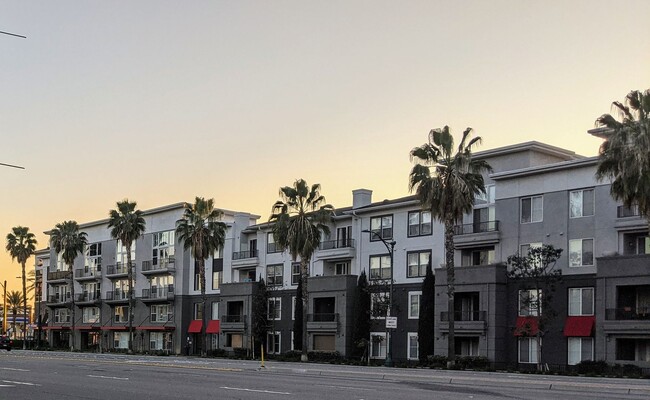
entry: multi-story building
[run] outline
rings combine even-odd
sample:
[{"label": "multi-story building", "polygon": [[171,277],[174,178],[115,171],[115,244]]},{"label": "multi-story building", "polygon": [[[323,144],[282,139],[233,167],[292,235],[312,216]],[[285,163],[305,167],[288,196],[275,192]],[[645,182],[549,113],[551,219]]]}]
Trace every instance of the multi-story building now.
[{"label": "multi-story building", "polygon": [[[556,316],[544,325],[542,357],[547,364],[568,365],[589,359],[650,366],[650,242],[647,222],[634,210],[622,209],[609,194],[609,183],[595,180],[596,158],[585,158],[570,151],[536,142],[529,142],[476,153],[490,164],[494,171],[486,175],[486,195],[476,199],[474,210],[455,226],[456,293],[455,298],[455,348],[458,355],[480,355],[497,364],[533,364],[537,362],[536,337],[523,335],[521,328],[546,310],[535,310],[521,300],[531,295],[529,284],[507,278],[507,257],[547,243],[564,250],[556,266],[564,276],[552,293],[545,293]],[[208,309],[202,311],[194,263],[172,232],[182,212],[182,203],[146,211],[147,231],[133,249],[136,271],[136,349],[181,353],[190,338],[193,353],[199,351],[202,313],[207,312],[211,349],[252,348],[251,322],[254,281],[263,277],[269,290],[267,353],[281,353],[292,349],[296,287],[299,279],[299,263],[275,244],[269,223],[257,224],[258,215],[225,211],[224,221],[229,225],[225,247],[206,264]],[[390,330],[394,360],[413,360],[418,358],[418,318],[422,282],[428,262],[434,267],[436,276],[435,353],[447,354],[448,321],[443,229],[413,196],[373,202],[370,189],[353,190],[351,206],[336,209],[329,233],[311,259],[309,268],[308,349],[314,351],[337,351],[346,356],[352,353],[353,309],[358,275],[365,270],[373,290],[373,320],[368,350],[370,358],[383,359],[387,352],[384,306],[387,297],[393,301],[392,317],[397,317],[398,327]],[[124,248],[109,237],[106,220],[81,225],[90,240],[86,253],[75,262],[74,279],[80,347],[125,348],[127,292]],[[54,251],[47,252],[51,262],[43,279],[50,316],[48,327],[50,343],[65,342],[69,328],[70,276]],[[388,247],[394,245],[392,259]]]}]

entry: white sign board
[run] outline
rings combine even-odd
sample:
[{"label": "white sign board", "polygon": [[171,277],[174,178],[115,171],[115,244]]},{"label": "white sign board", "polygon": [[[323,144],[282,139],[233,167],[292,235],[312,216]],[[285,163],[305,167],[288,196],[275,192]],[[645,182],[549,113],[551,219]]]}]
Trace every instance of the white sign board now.
[{"label": "white sign board", "polygon": [[397,317],[386,317],[386,328],[391,329],[396,329],[397,327]]}]

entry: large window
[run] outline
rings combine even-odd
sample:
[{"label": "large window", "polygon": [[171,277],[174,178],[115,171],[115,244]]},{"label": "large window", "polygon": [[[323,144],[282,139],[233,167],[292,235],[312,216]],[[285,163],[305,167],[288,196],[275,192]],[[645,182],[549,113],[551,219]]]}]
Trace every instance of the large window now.
[{"label": "large window", "polygon": [[495,260],[495,253],[494,246],[486,247],[462,250],[461,266],[477,266],[493,264]]},{"label": "large window", "polygon": [[528,223],[541,222],[543,219],[543,196],[534,196],[532,197],[526,197],[521,199],[521,217],[520,219],[521,223]]},{"label": "large window", "polygon": [[[116,262],[119,268],[120,265],[126,266],[127,260],[127,255],[126,246],[124,245],[118,239],[116,246]],[[133,263],[135,261],[136,247],[136,242],[134,241],[131,246],[131,259]]]},{"label": "large window", "polygon": [[171,350],[172,346],[171,333],[161,332],[150,332],[150,350]]},{"label": "large window", "polygon": [[202,320],[203,316],[203,303],[194,303],[193,306],[193,319],[196,320]]},{"label": "large window", "polygon": [[267,315],[267,319],[272,320],[281,320],[281,298],[278,297],[268,298]]},{"label": "large window", "polygon": [[417,332],[409,332],[407,333],[408,347],[408,359],[411,360],[417,360],[419,356],[419,351],[418,336]]},{"label": "large window", "polygon": [[301,272],[301,268],[300,263],[292,263],[291,268],[292,275],[291,276],[291,281],[292,285],[297,285],[300,281]]},{"label": "large window", "polygon": [[392,239],[393,235],[393,218],[392,214],[387,216],[373,217],[370,222],[371,232],[370,237],[370,241],[379,241],[380,238],[385,239]]},{"label": "large window", "polygon": [[430,211],[417,211],[413,212],[408,212],[408,236],[411,237],[427,235],[432,235],[432,220]]},{"label": "large window", "polygon": [[567,342],[568,352],[568,365],[575,365],[583,361],[591,361],[594,359],[593,342],[593,338],[589,337],[569,337]]},{"label": "large window", "polygon": [[350,263],[351,262],[347,261],[345,262],[341,262],[335,263],[334,270],[335,275],[346,275],[350,274]]},{"label": "large window", "polygon": [[157,232],[153,234],[152,263],[154,265],[166,266],[170,264],[174,263],[175,245],[175,232],[173,231]]},{"label": "large window", "polygon": [[212,289],[215,290],[219,289],[223,281],[223,276],[222,271],[217,271],[213,270],[212,275]]},{"label": "large window", "polygon": [[391,279],[391,263],[389,255],[383,255],[381,256],[370,256],[370,280],[387,279]]},{"label": "large window", "polygon": [[485,185],[485,193],[479,193],[475,198],[473,216],[473,233],[492,231],[496,229],[495,200],[495,185]]},{"label": "large window", "polygon": [[593,261],[594,243],[593,239],[576,239],[569,241],[569,267],[593,266]]},{"label": "large window", "polygon": [[173,319],[173,308],[169,305],[166,304],[162,305],[151,305],[151,322],[165,323]]},{"label": "large window", "polygon": [[568,292],[569,296],[569,309],[568,311],[570,316],[587,316],[594,315],[594,290],[591,286],[586,288],[570,288]]},{"label": "large window", "polygon": [[519,355],[519,363],[531,363],[533,364],[537,363],[538,358],[537,355],[537,338],[529,337],[523,337],[518,339]]},{"label": "large window", "polygon": [[282,251],[281,247],[275,243],[275,241],[273,233],[267,233],[267,252],[268,254],[273,253],[277,253]]},{"label": "large window", "polygon": [[124,323],[128,322],[128,307],[126,306],[116,306],[114,309],[114,322],[117,323]]},{"label": "large window", "polygon": [[281,350],[280,344],[281,342],[281,334],[278,330],[274,332],[267,332],[267,354],[280,354]]},{"label": "large window", "polygon": [[526,290],[519,290],[519,309],[518,316],[539,316],[541,311],[541,299],[542,293],[541,288],[538,292],[536,289],[530,289]]},{"label": "large window", "polygon": [[129,332],[114,332],[113,335],[114,342],[113,343],[113,347],[117,349],[124,349],[128,348],[129,334]]},{"label": "large window", "polygon": [[389,296],[388,292],[375,292],[371,294],[371,308],[370,312],[371,314],[371,318],[378,319],[385,319],[388,310],[389,300]]},{"label": "large window", "polygon": [[127,279],[121,279],[113,282],[113,300],[128,299],[129,295],[129,283]]},{"label": "large window", "polygon": [[382,359],[386,357],[386,332],[371,332],[370,337],[370,357],[374,359]]},{"label": "large window", "polygon": [[55,323],[59,323],[70,322],[70,310],[66,308],[56,308],[54,311],[54,321]]},{"label": "large window", "polygon": [[211,320],[218,320],[220,319],[219,314],[219,302],[217,301],[215,301],[211,303]]},{"label": "large window", "polygon": [[594,215],[594,189],[586,189],[582,190],[570,191],[570,218],[576,218],[581,217],[590,216]]},{"label": "large window", "polygon": [[99,314],[100,312],[98,307],[84,307],[83,310],[82,322],[85,323],[98,323],[99,321]]},{"label": "large window", "polygon": [[417,252],[411,252],[407,253],[407,278],[424,277],[426,274],[426,267],[430,261],[431,255],[431,251],[421,251]]},{"label": "large window", "polygon": [[456,355],[465,357],[470,356],[479,356],[479,337],[455,337],[455,353]]},{"label": "large window", "polygon": [[272,265],[268,265],[266,268],[267,274],[267,282],[266,282],[268,286],[282,286],[283,282],[283,264],[276,264]]},{"label": "large window", "polygon": [[418,319],[420,310],[420,303],[422,292],[418,291],[416,292],[408,292],[409,310],[408,319]]},{"label": "large window", "polygon": [[85,273],[89,273],[94,275],[97,271],[101,271],[102,258],[101,255],[102,254],[101,247],[101,243],[95,243],[86,245],[85,256]]}]

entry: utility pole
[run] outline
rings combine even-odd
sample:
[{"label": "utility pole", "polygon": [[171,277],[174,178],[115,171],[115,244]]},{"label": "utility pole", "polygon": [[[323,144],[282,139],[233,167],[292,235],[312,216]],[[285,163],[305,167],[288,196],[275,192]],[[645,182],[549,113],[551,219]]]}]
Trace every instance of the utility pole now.
[{"label": "utility pole", "polygon": [[4,291],[3,300],[3,322],[2,326],[3,334],[6,334],[7,318],[7,299],[6,288],[7,282],[5,279],[3,286]]}]

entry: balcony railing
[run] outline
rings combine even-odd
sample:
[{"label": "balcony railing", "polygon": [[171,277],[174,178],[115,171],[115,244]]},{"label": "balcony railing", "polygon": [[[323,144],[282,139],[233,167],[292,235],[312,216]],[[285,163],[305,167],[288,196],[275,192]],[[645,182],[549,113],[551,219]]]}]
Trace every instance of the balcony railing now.
[{"label": "balcony railing", "polygon": [[[108,265],[106,268],[106,274],[108,275],[127,274],[128,272],[127,264],[126,262],[122,263],[121,262],[114,265]],[[135,268],[135,262],[131,263],[132,268]]]},{"label": "balcony railing", "polygon": [[339,317],[339,313],[316,313],[312,314],[308,314],[308,322],[338,322]]},{"label": "balcony railing", "polygon": [[454,233],[457,235],[492,232],[499,231],[499,221],[496,220],[494,221],[477,222],[470,224],[454,225]]},{"label": "balcony railing", "polygon": [[142,261],[142,272],[146,272],[160,270],[175,270],[175,258],[170,257],[168,258],[162,258],[155,260]]},{"label": "balcony railing", "polygon": [[278,253],[283,252],[283,250],[281,246],[280,246],[276,243],[267,243],[267,254]]},{"label": "balcony railing", "polygon": [[174,288],[172,284],[167,286],[159,287],[153,286],[149,289],[142,289],[142,299],[168,299],[174,296]]},{"label": "balcony railing", "polygon": [[101,297],[99,292],[83,292],[85,293],[80,293],[76,295],[76,301],[79,302],[88,302],[93,301],[100,300]]},{"label": "balcony railing", "polygon": [[70,271],[51,271],[53,272],[48,272],[47,277],[48,281],[60,280],[65,279],[69,279],[70,275]]},{"label": "balcony railing", "polygon": [[258,256],[258,251],[256,250],[251,250],[247,251],[233,252],[233,260],[238,260],[250,258],[254,258]]},{"label": "balcony railing", "polygon": [[222,321],[226,323],[240,323],[245,322],[247,316],[243,315],[225,315]]},{"label": "balcony railing", "polygon": [[66,293],[65,295],[58,294],[50,295],[48,297],[47,302],[53,304],[69,302],[71,299],[71,295],[70,293]]},{"label": "balcony railing", "polygon": [[[455,321],[486,321],[486,311],[456,311],[454,313]],[[443,311],[440,315],[442,322],[449,322],[449,312]]]},{"label": "balcony railing", "polygon": [[640,216],[639,210],[638,206],[634,206],[630,208],[623,206],[618,206],[617,209],[617,218],[637,217]]},{"label": "balcony railing", "polygon": [[319,246],[319,250],[328,250],[342,248],[354,248],[354,239],[340,239],[338,240],[334,240],[321,242]]},{"label": "balcony railing", "polygon": [[129,291],[127,290],[117,290],[115,291],[110,291],[106,292],[106,295],[105,300],[109,301],[124,300],[128,300],[129,296]]},{"label": "balcony railing", "polygon": [[101,275],[101,270],[100,268],[96,269],[88,269],[82,268],[84,269],[76,269],[75,272],[75,278],[83,278],[100,277]]},{"label": "balcony railing", "polygon": [[622,308],[606,309],[606,320],[650,320],[650,307],[624,307]]}]

